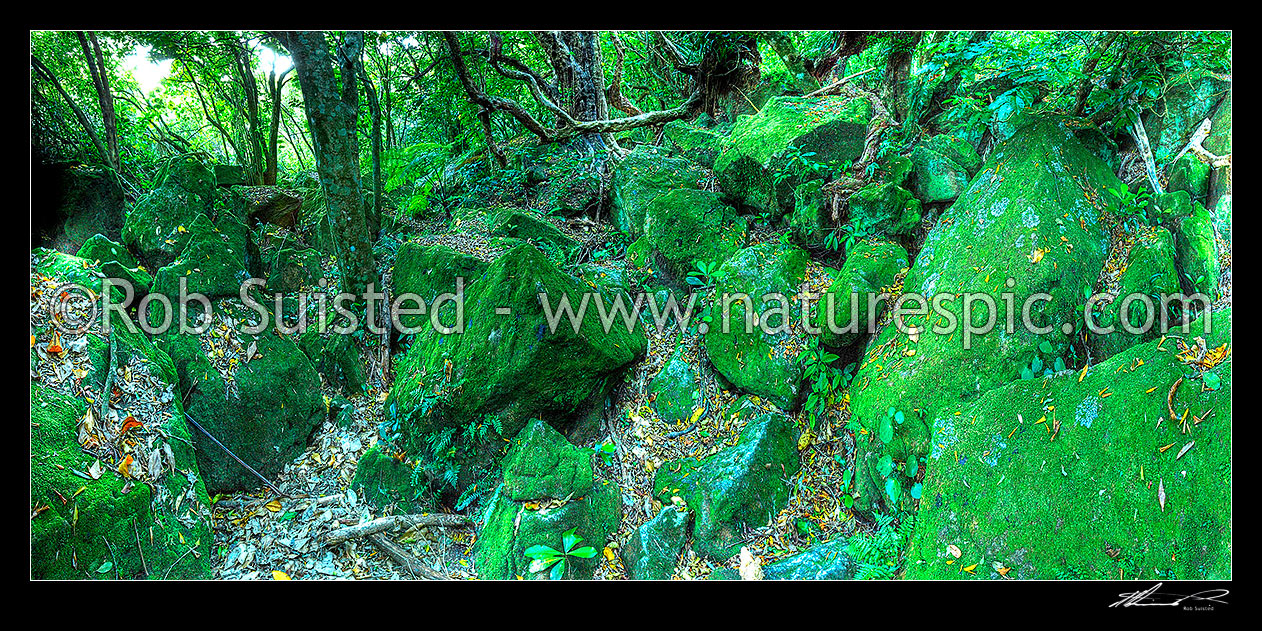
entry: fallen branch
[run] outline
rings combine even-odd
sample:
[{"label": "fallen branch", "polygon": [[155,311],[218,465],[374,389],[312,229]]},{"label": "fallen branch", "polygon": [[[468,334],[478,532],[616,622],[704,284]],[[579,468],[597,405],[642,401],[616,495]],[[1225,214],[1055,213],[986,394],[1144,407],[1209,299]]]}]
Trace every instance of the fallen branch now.
[{"label": "fallen branch", "polygon": [[878,68],[874,67],[869,69],[847,76],[817,90],[806,95],[804,98],[812,98],[820,96],[830,95],[834,94],[842,88],[846,83],[855,78],[873,71]]},{"label": "fallen branch", "polygon": [[1148,138],[1142,122],[1140,114],[1137,111],[1131,132],[1134,139],[1145,164],[1149,182],[1153,190],[1153,194],[1162,194],[1164,190],[1160,183]]},{"label": "fallen branch", "polygon": [[1190,151],[1213,168],[1219,168],[1231,165],[1231,155],[1218,156],[1205,149],[1202,144],[1211,131],[1212,123],[1210,119],[1205,119],[1193,135],[1189,142],[1175,157],[1171,163],[1176,163],[1186,153]]},{"label": "fallen branch", "polygon": [[418,514],[414,515],[400,515],[384,517],[352,526],[331,531],[325,535],[325,545],[335,545],[352,538],[365,537],[391,530],[397,527],[408,528],[419,526],[464,527],[473,526],[472,520],[462,515],[452,514]]},{"label": "fallen branch", "polygon": [[409,554],[400,546],[384,535],[379,533],[368,535],[368,539],[394,561],[409,571],[413,576],[425,580],[445,580],[446,577],[427,567],[414,557]]}]

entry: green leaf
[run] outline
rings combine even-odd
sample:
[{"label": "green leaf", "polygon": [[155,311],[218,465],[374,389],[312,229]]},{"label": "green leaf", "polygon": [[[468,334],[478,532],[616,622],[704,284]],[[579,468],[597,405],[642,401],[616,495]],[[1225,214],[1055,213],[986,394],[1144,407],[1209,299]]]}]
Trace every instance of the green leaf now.
[{"label": "green leaf", "polygon": [[563,533],[563,539],[564,549],[567,553],[583,539],[575,534],[577,527],[575,527]]},{"label": "green leaf", "polygon": [[585,546],[569,552],[570,556],[587,559],[594,557],[596,554],[595,548],[590,546]]},{"label": "green leaf", "polygon": [[106,573],[112,570],[114,564],[110,561],[106,561],[95,571],[102,574]]},{"label": "green leaf", "polygon": [[1211,390],[1217,391],[1221,386],[1221,378],[1215,372],[1206,372],[1203,376],[1204,385]]},{"label": "green leaf", "polygon": [[878,471],[882,477],[888,477],[895,467],[891,456],[885,453],[878,461]]},{"label": "green leaf", "polygon": [[897,503],[902,491],[901,487],[895,479],[891,478],[886,480],[885,488],[887,495],[892,503]]},{"label": "green leaf", "polygon": [[1043,341],[1038,346],[1039,350],[1046,354],[1050,354],[1054,352],[1051,344],[1047,341]]},{"label": "green leaf", "polygon": [[535,545],[526,549],[524,554],[527,558],[536,559],[544,559],[555,558],[563,556],[561,552],[545,545]]},{"label": "green leaf", "polygon": [[910,494],[912,498],[918,500],[921,498],[923,490],[923,485],[920,483],[915,483],[910,490]]},{"label": "green leaf", "polygon": [[883,443],[887,444],[892,440],[893,434],[892,418],[888,416],[882,419],[879,428],[879,436]]},{"label": "green leaf", "polygon": [[559,580],[564,576],[565,562],[562,557],[557,564],[553,566],[550,576],[550,580]]}]

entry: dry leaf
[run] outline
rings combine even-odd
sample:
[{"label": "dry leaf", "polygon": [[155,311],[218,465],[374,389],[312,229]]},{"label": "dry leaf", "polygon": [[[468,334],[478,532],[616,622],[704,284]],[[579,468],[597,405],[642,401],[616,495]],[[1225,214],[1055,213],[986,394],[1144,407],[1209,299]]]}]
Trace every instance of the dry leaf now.
[{"label": "dry leaf", "polygon": [[269,511],[274,512],[278,512],[282,510],[282,505],[279,499],[273,499],[272,501],[268,502],[265,506]]},{"label": "dry leaf", "polygon": [[289,576],[285,572],[277,570],[272,571],[272,576],[274,580],[291,580]]},{"label": "dry leaf", "polygon": [[1162,478],[1159,482],[1158,497],[1162,512],[1164,512],[1164,509],[1166,501],[1166,494],[1164,488],[1164,482]]},{"label": "dry leaf", "polygon": [[948,552],[954,557],[958,559],[962,556],[962,552],[960,548],[954,544],[947,545]]}]

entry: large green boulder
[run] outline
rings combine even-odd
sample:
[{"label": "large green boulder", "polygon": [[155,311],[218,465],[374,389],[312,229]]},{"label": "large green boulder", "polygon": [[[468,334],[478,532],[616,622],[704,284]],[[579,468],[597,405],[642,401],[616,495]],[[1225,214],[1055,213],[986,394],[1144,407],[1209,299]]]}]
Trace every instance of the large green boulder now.
[{"label": "large green boulder", "polygon": [[800,468],[797,446],[799,432],[789,417],[760,408],[746,397],[734,403],[730,412],[734,422],[744,422],[737,444],[701,460],[689,458],[664,463],[655,476],[653,487],[662,501],[670,505],[672,497],[680,497],[694,514],[693,550],[698,554],[717,561],[726,560],[739,552],[746,529],[766,526],[787,504],[790,491],[786,483]]},{"label": "large green boulder", "polygon": [[324,256],[317,250],[309,248],[279,248],[267,257],[268,269],[266,285],[271,292],[295,292],[300,290],[313,288],[324,275],[323,264]]},{"label": "large green boulder", "polygon": [[34,164],[31,170],[31,223],[32,241],[68,253],[76,252],[86,241],[99,234],[112,239],[119,239],[124,223],[125,202],[123,192],[118,179],[105,169],[72,163]]},{"label": "large green boulder", "polygon": [[838,537],[830,541],[814,545],[799,553],[763,567],[764,580],[846,580],[853,579],[855,575],[855,564],[847,551],[849,543],[845,538]]},{"label": "large green boulder", "polygon": [[1161,164],[1169,161],[1182,149],[1202,122],[1213,115],[1216,107],[1231,91],[1231,80],[1200,68],[1189,68],[1167,76],[1161,100],[1144,114],[1143,123],[1151,145],[1154,159]]},{"label": "large green boulder", "polygon": [[697,372],[684,358],[685,345],[677,345],[668,361],[649,383],[648,391],[653,409],[664,422],[671,425],[690,421],[697,409],[705,406],[704,396],[699,389],[700,383]]},{"label": "large green boulder", "polygon": [[514,438],[503,463],[504,477],[503,492],[511,499],[517,501],[552,499],[561,499],[585,494],[593,485],[592,451],[572,445],[563,436],[544,421],[535,418]]},{"label": "large green boulder", "polygon": [[602,549],[616,531],[621,519],[621,500],[617,485],[600,479],[586,495],[572,499],[559,506],[541,507],[537,504],[514,502],[500,487],[489,501],[474,548],[475,567],[480,579],[509,580],[516,578],[531,580],[549,578],[551,570],[531,571],[531,559],[525,556],[525,551],[535,546],[547,546],[558,551],[564,550],[564,534],[571,530],[582,539],[573,548],[593,547],[596,553],[590,558],[567,556],[563,579],[591,579],[595,570],[603,561]]},{"label": "large green boulder", "polygon": [[1155,195],[1152,201],[1148,218],[1150,223],[1155,225],[1160,224],[1175,226],[1181,219],[1191,216],[1194,210],[1194,202],[1190,193],[1185,190],[1176,190],[1169,192]]},{"label": "large green boulder", "polygon": [[[209,499],[199,474],[171,359],[157,347],[123,315],[111,313],[108,337],[98,321],[81,334],[67,332],[58,336],[42,306],[32,308],[30,417],[31,578],[39,579],[106,578],[210,578],[213,535],[209,527]],[[32,253],[31,292],[40,304],[63,283],[77,283],[98,293],[102,291],[101,274],[90,261],[57,252],[38,250]],[[103,418],[99,393],[104,390],[111,364],[116,370],[111,389],[114,406]],[[53,361],[65,367],[64,376],[45,379],[41,368]],[[54,338],[62,348],[54,354],[48,350]],[[114,288],[111,300],[121,299],[122,290]],[[83,370],[75,378],[69,370]],[[128,416],[140,424],[130,426]]]},{"label": "large green boulder", "polygon": [[160,268],[154,275],[152,291],[174,299],[179,296],[182,279],[187,293],[200,293],[210,298],[239,296],[242,284],[251,277],[246,265],[248,231],[241,220],[229,214],[222,215],[217,222],[213,222],[204,214],[198,214],[188,230],[188,238],[185,246],[177,259],[169,265]]},{"label": "large green boulder", "polygon": [[692,189],[677,189],[655,199],[646,210],[645,233],[665,271],[680,280],[693,270],[696,262],[701,261],[714,265],[725,261],[744,245],[747,233],[746,222],[713,193]]},{"label": "large green boulder", "polygon": [[968,177],[972,177],[983,165],[983,160],[972,145],[966,140],[945,134],[939,134],[928,139],[923,144],[926,148],[947,158],[963,168]]},{"label": "large green boulder", "polygon": [[949,202],[957,198],[968,186],[969,174],[966,168],[926,143],[915,147],[910,157],[913,167],[911,183],[915,196],[925,203]]},{"label": "large green boulder", "polygon": [[804,280],[809,259],[806,253],[795,246],[774,241],[743,249],[719,268],[715,294],[717,303],[710,306],[715,320],[704,328],[704,342],[707,355],[717,371],[738,389],[767,399],[784,409],[796,407],[804,367],[799,357],[803,346],[794,335],[792,324],[801,314],[800,303],[794,298]]},{"label": "large green boulder", "polygon": [[[442,321],[451,334],[429,328],[417,334],[407,352],[397,361],[395,384],[385,404],[388,423],[394,424],[412,453],[418,453],[425,437],[445,428],[463,428],[488,416],[496,416],[497,430],[504,438],[511,438],[532,419],[570,420],[611,384],[614,377],[645,351],[646,341],[640,326],[629,332],[619,317],[606,332],[596,314],[596,296],[583,297],[592,290],[556,267],[536,247],[524,243],[499,256],[478,279],[464,288],[463,323],[453,305],[451,317]],[[575,319],[568,318],[561,305],[569,304]],[[576,316],[585,302],[589,306],[581,319]]]},{"label": "large green boulder", "polygon": [[78,251],[77,256],[86,260],[99,262],[101,271],[108,277],[121,279],[130,283],[138,296],[148,293],[153,280],[151,276],[121,244],[112,241],[103,235],[97,234],[89,238]]},{"label": "large green boulder", "polygon": [[620,556],[626,568],[628,578],[635,580],[669,580],[673,574],[680,553],[686,541],[690,513],[672,505],[664,507],[658,515],[633,531],[626,544],[622,546]]},{"label": "large green boulder", "polygon": [[[170,355],[178,371],[180,391],[188,414],[223,445],[269,480],[304,451],[315,428],[327,418],[328,409],[323,399],[320,378],[309,359],[290,338],[277,334],[273,317],[268,328],[257,335],[240,330],[212,328],[204,334],[169,332],[157,338],[158,346]],[[210,493],[256,489],[263,485],[261,480],[224,452],[223,448],[199,432],[194,437],[199,468]],[[223,300],[213,304],[217,312],[234,312],[239,322],[246,320],[243,308],[233,300]]]},{"label": "large green boulder", "polygon": [[1205,294],[1212,299],[1216,296],[1220,271],[1220,265],[1213,221],[1209,212],[1197,202],[1191,215],[1181,220],[1175,231],[1175,237],[1178,267],[1190,291]]},{"label": "large green boulder", "polygon": [[[814,154],[807,159],[817,163],[841,165],[846,162],[858,160],[862,154],[868,125],[872,117],[872,107],[866,99],[848,99],[844,97],[822,97],[810,99],[799,97],[773,97],[757,115],[739,117],[722,152],[715,161],[714,170],[720,186],[726,196],[742,207],[761,213],[782,214],[791,207],[793,188],[803,180],[795,173],[780,174],[789,167],[790,155]],[[777,174],[788,176],[777,178]]]},{"label": "large green boulder", "polygon": [[643,234],[646,215],[649,205],[659,197],[677,189],[700,189],[705,178],[705,172],[688,161],[680,158],[671,158],[639,147],[622,160],[613,170],[611,186],[612,216],[616,225],[634,239]]},{"label": "large green boulder", "polygon": [[[884,455],[898,461],[928,453],[933,441],[926,420],[945,404],[975,399],[983,392],[1018,378],[1044,341],[1052,348],[1041,361],[1072,360],[1063,326],[1081,322],[1081,304],[1103,268],[1108,240],[1100,220],[1105,201],[1089,193],[1121,186],[1109,167],[1079,143],[1059,121],[1052,119],[1029,125],[994,150],[986,166],[930,232],[903,284],[903,290],[924,300],[909,300],[901,306],[910,313],[887,324],[861,357],[851,393],[851,416],[872,435],[884,434],[884,440],[864,441],[857,456],[860,496],[855,504],[864,510],[887,495],[885,476],[878,466]],[[1047,333],[1037,334],[1021,322],[1026,299],[1042,292],[1051,298],[1029,302],[1029,322]],[[879,426],[889,424],[891,406],[905,420],[884,433]],[[971,294],[970,328],[963,325],[964,293]],[[988,318],[987,297],[995,307],[993,328],[984,333]],[[1006,324],[1009,299],[1013,304],[1012,331]]]},{"label": "large green boulder", "polygon": [[802,183],[794,189],[794,208],[788,216],[788,224],[793,241],[800,246],[821,250],[827,247],[829,234],[838,227],[839,216],[835,217],[834,196],[830,193],[823,190],[824,180],[816,179]]},{"label": "large green boulder", "polygon": [[597,166],[610,159],[602,150],[594,154],[583,147],[582,143],[571,145],[559,143],[549,143],[545,145],[525,148],[519,155],[522,170],[527,174],[526,184],[529,190],[529,207],[544,215],[574,216],[583,214],[603,203],[605,191],[603,187],[601,169]]},{"label": "large green boulder", "polygon": [[898,236],[909,235],[919,226],[921,218],[921,202],[905,189],[892,183],[873,183],[865,186],[854,193],[849,199],[849,222],[855,234]]},{"label": "large green boulder", "polygon": [[139,198],[127,214],[122,231],[123,243],[136,252],[155,269],[171,264],[183,250],[188,241],[188,230],[198,216],[211,213],[216,198],[214,173],[194,156],[180,156],[170,160],[159,175],[159,187]]},{"label": "large green boulder", "polygon": [[1204,200],[1209,188],[1210,165],[1191,152],[1187,152],[1170,168],[1169,185],[1169,191],[1186,191],[1194,200]]},{"label": "large green boulder", "polygon": [[[1165,228],[1155,228],[1140,234],[1131,246],[1118,282],[1114,300],[1105,307],[1097,323],[1100,328],[1113,327],[1113,332],[1105,334],[1093,334],[1089,339],[1093,359],[1100,361],[1134,345],[1158,337],[1161,317],[1161,297],[1180,293],[1179,275],[1175,267],[1175,245],[1173,236]],[[1129,303],[1126,323],[1122,317],[1122,305],[1128,296],[1138,296]],[[1147,329],[1143,334],[1126,331],[1125,324],[1135,331]],[[1144,301],[1144,296],[1151,302],[1151,309]],[[1151,324],[1146,326],[1150,317]]]},{"label": "large green boulder", "polygon": [[317,322],[309,320],[305,329],[298,334],[297,342],[300,349],[326,383],[339,387],[348,394],[360,393],[367,383],[363,361],[351,335],[340,334],[333,329],[338,325],[332,321],[322,334]]},{"label": "large green boulder", "polygon": [[716,160],[727,140],[726,136],[712,129],[696,126],[681,120],[677,120],[666,124],[663,128],[663,136],[671,145],[675,153],[691,161],[708,168],[713,168]]},{"label": "large green boulder", "polygon": [[[907,579],[969,578],[998,579],[1002,567],[1008,579],[1231,579],[1232,415],[1231,361],[1203,373],[1182,359],[1174,339],[1141,344],[1081,371],[1071,371],[1045,379],[1019,381],[988,392],[975,401],[947,405],[932,415],[933,446],[926,465],[922,497],[905,566]],[[1192,322],[1189,336],[1205,336],[1208,351],[1232,341],[1229,309],[1212,314],[1213,333],[1206,335],[1203,321]]]},{"label": "large green boulder", "polygon": [[[394,298],[407,294],[413,294],[424,301],[427,309],[425,314],[406,314],[399,317],[401,324],[407,328],[429,327],[431,323],[429,308],[441,294],[455,294],[459,288],[468,286],[480,277],[487,267],[487,263],[473,256],[456,251],[444,245],[424,245],[408,242],[399,246],[391,279],[391,293]],[[453,306],[439,311],[443,316],[441,322],[450,323],[454,321],[449,312],[453,310]],[[406,309],[419,308],[410,301],[406,301],[401,305]]]},{"label": "large green boulder", "polygon": [[518,240],[531,243],[545,252],[554,260],[563,261],[576,251],[580,247],[579,243],[552,224],[533,214],[510,210],[500,212],[489,219],[491,235],[512,240]]},{"label": "large green boulder", "polygon": [[838,271],[832,284],[820,297],[815,310],[815,325],[820,331],[821,339],[826,345],[836,348],[846,347],[873,331],[883,303],[877,304],[876,298],[882,293],[888,293],[893,287],[897,275],[909,266],[907,251],[896,243],[882,240],[868,239],[857,244],[848,255],[842,268]]}]

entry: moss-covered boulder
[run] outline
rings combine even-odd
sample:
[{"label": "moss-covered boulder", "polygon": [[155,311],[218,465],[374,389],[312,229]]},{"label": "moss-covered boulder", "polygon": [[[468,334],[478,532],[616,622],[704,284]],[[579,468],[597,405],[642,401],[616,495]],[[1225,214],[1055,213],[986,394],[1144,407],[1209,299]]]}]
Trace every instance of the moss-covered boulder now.
[{"label": "moss-covered boulder", "polygon": [[396,459],[390,454],[382,451],[379,446],[374,446],[366,451],[358,460],[351,488],[361,494],[360,497],[367,503],[380,509],[392,504],[397,506],[402,513],[411,513],[422,508],[421,499],[425,486],[416,483],[413,470],[401,459]]},{"label": "moss-covered boulder", "polygon": [[693,269],[696,261],[718,264],[725,261],[744,245],[747,234],[746,222],[728,206],[722,203],[716,194],[693,189],[677,189],[655,199],[646,210],[645,233],[663,269],[676,278],[682,279]]},{"label": "moss-covered boulder", "polygon": [[[178,371],[181,396],[186,400],[186,412],[216,439],[265,477],[271,478],[283,470],[284,465],[303,452],[312,433],[329,413],[322,396],[320,378],[308,358],[290,338],[277,334],[273,323],[268,329],[256,335],[242,331],[226,332],[215,328],[203,335],[169,332],[158,338],[158,345],[171,356]],[[200,432],[194,438],[199,466],[209,492],[214,493],[260,488],[261,481]],[[235,301],[219,301],[216,310],[226,310]]]},{"label": "moss-covered boulder", "polygon": [[745,529],[765,526],[787,504],[790,490],[785,484],[800,468],[797,446],[799,432],[788,416],[763,410],[746,397],[733,404],[729,414],[745,424],[736,445],[701,460],[689,458],[664,463],[654,478],[653,488],[663,503],[670,504],[672,497],[680,497],[694,514],[693,551],[719,562],[739,553]]},{"label": "moss-covered boulder", "polygon": [[853,226],[855,234],[876,234],[892,236],[910,235],[918,226],[921,220],[921,202],[905,189],[892,183],[873,183],[865,186],[854,193],[849,199],[849,224]]},{"label": "moss-covered boulder", "polygon": [[1208,192],[1209,184],[1210,166],[1193,153],[1187,152],[1170,168],[1169,185],[1169,191],[1187,191],[1194,199],[1203,200]]},{"label": "moss-covered boulder", "polygon": [[650,151],[645,147],[639,147],[617,164],[613,171],[611,187],[612,214],[615,224],[634,239],[643,234],[646,215],[649,205],[656,199],[676,189],[700,189],[705,178],[705,172],[688,161],[680,158],[672,158]]},{"label": "moss-covered boulder", "polygon": [[[418,333],[408,351],[397,362],[395,384],[386,403],[386,413],[416,454],[425,436],[444,428],[462,428],[490,414],[496,417],[501,436],[511,439],[532,418],[571,420],[611,383],[611,379],[645,351],[646,341],[638,325],[630,333],[619,317],[606,333],[596,313],[595,294],[588,297],[583,318],[576,317],[590,288],[560,270],[532,245],[522,244],[510,250],[488,266],[480,278],[464,288],[463,333],[455,332],[460,323],[453,304],[452,317],[442,321],[452,334],[430,329]],[[577,330],[560,306],[564,298],[578,322]],[[541,294],[545,297],[549,312],[545,312]]]},{"label": "moss-covered boulder", "polygon": [[544,215],[577,216],[592,210],[603,202],[603,196],[601,165],[610,160],[603,151],[594,154],[580,145],[568,145],[557,143],[549,143],[541,146],[527,148],[518,154],[522,170],[527,173],[528,203],[531,208]]},{"label": "moss-covered boulder", "polygon": [[686,541],[690,512],[671,505],[663,508],[659,514],[632,532],[631,536],[621,549],[620,556],[626,569],[628,577],[633,580],[669,580],[673,574],[680,553]]},{"label": "moss-covered boulder", "polygon": [[112,241],[103,235],[97,234],[89,238],[78,251],[77,256],[91,262],[99,262],[100,269],[107,277],[125,280],[131,284],[137,296],[148,292],[152,283],[152,277],[121,244]]},{"label": "moss-covered boulder", "polygon": [[[120,313],[110,314],[111,332],[106,336],[100,322],[90,323],[84,333],[54,336],[55,329],[41,307],[33,307],[31,360],[30,421],[31,577],[37,579],[107,578],[209,578],[213,538],[209,525],[209,500],[199,474],[180,398],[175,390],[176,372],[171,360]],[[102,289],[100,273],[90,261],[57,252],[38,250],[32,254],[31,297],[41,300],[64,283],[75,282],[99,293]],[[104,390],[111,365],[116,369],[111,388],[112,408],[103,415],[99,393]],[[46,379],[41,368],[51,362],[64,366]],[[49,352],[53,339],[61,349]],[[117,301],[122,292],[116,288],[111,291]]]},{"label": "moss-covered boulder", "polygon": [[966,168],[926,143],[915,147],[910,157],[913,167],[911,186],[915,196],[925,203],[949,202],[957,198],[968,186],[969,174]]},{"label": "moss-covered boulder", "polygon": [[288,191],[272,186],[251,186],[238,189],[247,201],[246,206],[246,214],[254,222],[266,223],[282,227],[293,228],[297,223],[304,199],[294,191]]},{"label": "moss-covered boulder", "polygon": [[923,144],[926,148],[947,158],[963,168],[968,177],[972,177],[983,165],[983,160],[972,145],[966,140],[945,134],[939,134],[928,139]]},{"label": "moss-covered boulder", "polygon": [[892,290],[896,276],[909,266],[907,251],[896,243],[884,240],[868,239],[858,243],[848,255],[842,268],[838,271],[832,284],[820,297],[816,307],[814,324],[820,331],[821,339],[826,345],[836,348],[846,347],[868,334],[875,328],[875,318],[884,310],[877,307],[875,298]]},{"label": "moss-covered boulder", "polygon": [[188,293],[200,293],[210,298],[239,296],[242,284],[251,277],[245,265],[247,232],[243,223],[234,217],[224,215],[218,223],[213,223],[205,214],[197,216],[188,232],[189,238],[179,257],[172,263],[159,269],[154,275],[152,291],[173,298],[179,297],[182,278]]},{"label": "moss-covered boulder", "polygon": [[1216,296],[1219,281],[1220,265],[1213,221],[1209,212],[1197,202],[1191,215],[1181,220],[1175,231],[1175,237],[1178,266],[1189,291],[1202,293],[1212,298]]},{"label": "moss-covered boulder", "polygon": [[[431,323],[429,308],[441,294],[456,294],[458,287],[457,279],[461,279],[460,285],[466,287],[479,278],[487,267],[487,263],[473,256],[456,251],[444,245],[425,245],[409,242],[399,246],[393,270],[391,291],[394,298],[407,294],[414,294],[425,302],[428,311],[424,314],[402,314],[399,318],[402,325],[409,328],[428,327]],[[440,311],[442,322],[454,323],[454,304],[446,303]],[[418,308],[410,301],[405,301],[402,306],[407,309]]]},{"label": "moss-covered boulder", "polygon": [[498,213],[490,218],[490,235],[528,242],[539,248],[555,261],[564,261],[580,247],[579,243],[552,224],[532,214],[509,210]]},{"label": "moss-covered boulder", "polygon": [[[1204,375],[1183,359],[1173,338],[1138,345],[1089,368],[1043,379],[1019,381],[988,392],[974,402],[945,406],[932,416],[933,447],[927,462],[920,507],[905,566],[907,578],[997,578],[1002,567],[1010,579],[1231,579],[1231,439],[1232,433],[1231,362],[1221,363]],[[1230,343],[1230,309],[1212,314],[1213,334],[1205,335],[1203,321],[1193,322],[1191,335],[1205,337],[1209,351]],[[947,547],[956,546],[962,555],[957,560]]]},{"label": "moss-covered boulder", "polygon": [[[895,320],[886,325],[861,358],[851,394],[852,417],[875,436],[894,406],[905,420],[875,442],[862,441],[858,456],[860,497],[855,505],[864,508],[886,496],[885,476],[877,466],[884,454],[898,461],[927,453],[933,442],[926,420],[945,404],[974,399],[981,393],[1017,378],[1044,341],[1053,349],[1043,362],[1062,355],[1069,364],[1069,336],[1063,334],[1063,326],[1081,322],[1081,297],[1094,286],[1104,262],[1108,242],[1099,217],[1107,207],[1097,192],[1121,186],[1113,172],[1056,120],[1045,120],[1023,128],[993,152],[987,164],[929,234],[902,286],[925,300],[906,301],[902,328]],[[1035,333],[1021,322],[1026,299],[1042,292],[1051,298],[1029,303],[1030,323],[1047,333]],[[983,335],[989,314],[982,293],[995,305],[995,326]],[[1008,330],[1006,292],[1015,306],[1012,330]],[[963,314],[966,293],[973,294],[968,330]]]},{"label": "moss-covered boulder", "polygon": [[811,99],[796,97],[774,97],[756,115],[739,117],[722,152],[715,161],[714,168],[719,184],[725,195],[744,208],[763,213],[782,214],[791,208],[793,188],[801,182],[793,173],[777,182],[776,174],[787,166],[791,146],[801,153],[814,153],[809,159],[822,164],[840,164],[858,159],[862,153],[872,109],[867,99],[849,99],[842,97],[822,97]]},{"label": "moss-covered boulder", "polygon": [[876,175],[879,181],[906,188],[913,173],[914,167],[910,159],[896,153],[889,152],[878,157]]},{"label": "moss-covered boulder", "polygon": [[1149,137],[1154,159],[1161,164],[1168,161],[1183,148],[1192,134],[1204,120],[1214,114],[1216,106],[1231,92],[1231,80],[1200,68],[1189,68],[1167,76],[1162,100],[1144,115],[1144,127]]},{"label": "moss-covered boulder", "polygon": [[572,498],[559,506],[542,507],[538,504],[515,502],[500,487],[489,501],[474,549],[475,567],[479,578],[495,580],[528,579],[548,579],[551,570],[531,572],[531,560],[525,556],[525,551],[533,546],[547,546],[559,551],[564,549],[563,534],[572,529],[581,540],[574,548],[592,546],[597,553],[590,558],[567,556],[563,579],[590,579],[604,559],[600,552],[616,531],[621,518],[621,500],[617,485],[607,481],[598,480],[586,495]]},{"label": "moss-covered boulder", "polygon": [[818,250],[824,249],[827,245],[829,233],[838,227],[840,215],[834,216],[835,210],[832,205],[833,195],[823,190],[824,181],[817,179],[802,183],[794,189],[794,208],[788,216],[788,224],[793,241],[801,246]]},{"label": "moss-covered boulder", "polygon": [[293,292],[314,287],[323,275],[323,263],[324,257],[318,250],[307,248],[282,248],[277,250],[268,257],[269,268],[266,281],[268,289],[273,292]]},{"label": "moss-covered boulder", "polygon": [[1167,193],[1155,195],[1150,206],[1151,209],[1148,216],[1149,222],[1155,225],[1160,224],[1174,226],[1182,219],[1191,216],[1195,208],[1193,199],[1187,190],[1175,190]]},{"label": "moss-covered boulder", "polygon": [[740,390],[766,398],[782,408],[790,409],[796,406],[804,368],[799,360],[802,345],[795,336],[792,326],[801,313],[800,302],[794,299],[804,279],[809,258],[802,249],[776,241],[761,244],[742,250],[720,267],[715,292],[716,304],[710,306],[715,318],[704,333],[705,348],[710,361],[721,375]]},{"label": "moss-covered boulder", "polygon": [[363,390],[367,382],[364,370],[364,365],[352,336],[337,333],[331,325],[323,334],[316,322],[308,322],[308,326],[298,335],[297,342],[300,349],[326,383],[340,387],[346,394],[357,393]]},{"label": "moss-covered boulder", "polygon": [[[1096,324],[1103,328],[1112,327],[1113,332],[1106,334],[1092,334],[1089,338],[1093,359],[1100,361],[1136,344],[1158,337],[1160,328],[1162,296],[1180,293],[1179,275],[1175,267],[1175,246],[1173,237],[1164,227],[1141,233],[1131,246],[1118,282],[1115,298],[1103,310]],[[1138,296],[1130,300],[1125,323],[1121,315],[1123,303],[1129,296]],[[1145,296],[1150,302],[1151,308],[1144,301]],[[1146,329],[1143,333],[1131,333]]]},{"label": "moss-covered boulder", "polygon": [[697,126],[681,120],[677,120],[666,124],[663,128],[663,136],[670,144],[675,153],[695,163],[712,169],[727,140],[726,136],[713,129]]},{"label": "moss-covered boulder", "polygon": [[139,198],[127,214],[122,232],[123,243],[136,252],[155,269],[172,263],[183,250],[188,241],[188,231],[197,216],[211,213],[216,199],[214,172],[193,156],[181,156],[170,160],[159,175],[159,187]]},{"label": "moss-covered boulder", "polygon": [[678,345],[667,362],[649,384],[648,391],[653,409],[664,422],[671,425],[691,420],[697,408],[705,407],[704,398],[699,389],[700,382],[695,370],[683,356],[685,346]]},{"label": "moss-covered boulder", "polygon": [[591,489],[593,482],[592,458],[593,452],[571,444],[558,432],[542,420],[534,419],[514,439],[503,464],[504,477],[503,492],[511,499],[517,501],[552,499],[564,499],[571,496],[581,496]]},{"label": "moss-covered boulder", "polygon": [[42,164],[37,161],[31,168],[30,179],[32,193],[30,211],[32,242],[68,253],[76,252],[84,243],[95,235],[100,234],[112,239],[119,239],[124,223],[125,201],[118,179],[104,169],[75,163]]}]

